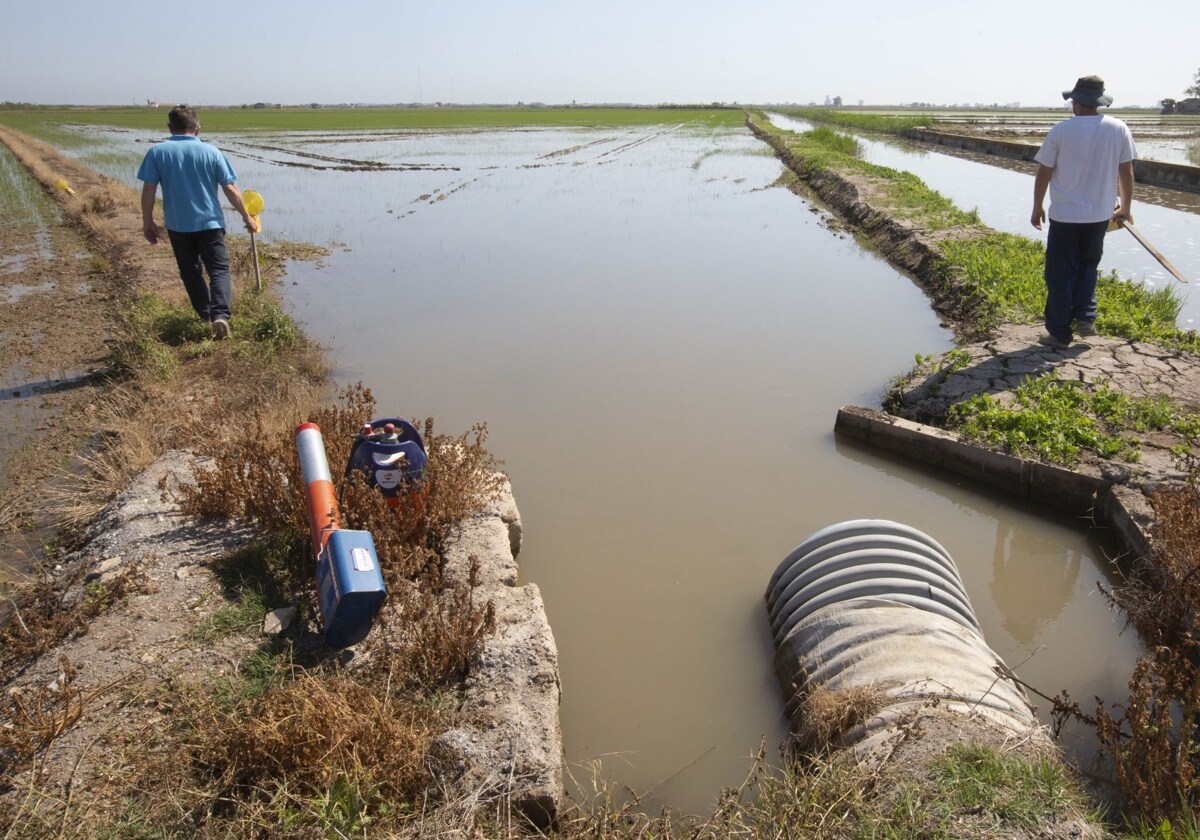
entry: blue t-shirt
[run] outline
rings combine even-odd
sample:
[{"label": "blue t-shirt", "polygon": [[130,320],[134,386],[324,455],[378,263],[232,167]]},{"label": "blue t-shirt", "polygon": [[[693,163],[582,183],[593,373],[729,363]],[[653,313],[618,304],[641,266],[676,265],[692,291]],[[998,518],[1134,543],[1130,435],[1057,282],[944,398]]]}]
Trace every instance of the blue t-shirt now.
[{"label": "blue t-shirt", "polygon": [[167,141],[156,144],[146,154],[137,173],[137,180],[162,185],[165,227],[176,232],[194,232],[225,227],[224,214],[218,195],[218,188],[236,182],[236,174],[224,155],[215,147],[190,134],[174,134]]}]

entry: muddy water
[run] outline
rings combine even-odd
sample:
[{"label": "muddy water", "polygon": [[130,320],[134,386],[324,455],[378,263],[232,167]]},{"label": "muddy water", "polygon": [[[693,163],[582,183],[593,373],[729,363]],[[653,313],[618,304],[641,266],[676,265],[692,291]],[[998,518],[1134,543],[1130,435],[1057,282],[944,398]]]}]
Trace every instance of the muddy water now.
[{"label": "muddy water", "polygon": [[[525,522],[522,575],[541,589],[560,650],[566,754],[574,777],[587,788],[593,761],[601,761],[603,781],[635,791],[652,812],[663,802],[692,813],[708,809],[721,786],[739,784],[761,739],[772,756],[786,732],[762,596],[772,570],[794,545],[819,527],[850,518],[886,516],[921,528],[943,542],[958,562],[990,644],[1028,681],[1050,693],[1117,696],[1137,649],[1095,591],[1107,573],[1102,544],[1084,523],[1046,517],[972,485],[835,440],[831,431],[836,409],[846,403],[877,405],[886,382],[920,354],[953,346],[919,290],[903,275],[826,227],[808,203],[773,184],[781,165],[749,134],[688,126],[674,130],[538,131],[387,137],[274,138],[277,147],[347,159],[430,164],[419,170],[350,171],[301,169],[298,153],[249,149],[229,140],[243,184],[266,196],[265,233],[333,245],[323,267],[293,265],[286,295],[312,335],[333,347],[341,381],[362,380],[374,390],[385,413],[436,417],[441,429],[457,432],[476,419],[489,422],[491,447],[506,463]],[[1082,758],[1091,754],[1087,742],[1071,732],[1068,744]]]},{"label": "muddy water", "polygon": [[[58,214],[7,147],[0,144],[0,226],[5,229],[5,249],[0,247],[0,307],[15,306],[25,295],[52,290],[54,283],[25,283],[24,272],[30,264],[54,257],[49,226],[58,221]],[[47,409],[39,401],[40,396],[59,384],[50,371],[36,369],[19,354],[5,353],[0,368],[0,487],[10,481],[10,458],[17,454],[39,430],[39,419]],[[9,583],[27,579],[37,559],[45,555],[41,543],[51,535],[40,533],[0,533],[0,602],[7,596]],[[19,337],[0,334],[5,350]],[[7,618],[4,605],[0,603],[0,624]]]}]

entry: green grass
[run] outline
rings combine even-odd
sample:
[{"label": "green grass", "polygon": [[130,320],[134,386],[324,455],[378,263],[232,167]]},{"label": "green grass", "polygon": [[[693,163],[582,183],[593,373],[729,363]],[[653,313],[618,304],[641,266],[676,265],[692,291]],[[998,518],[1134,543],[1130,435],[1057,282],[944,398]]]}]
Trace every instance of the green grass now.
[{"label": "green grass", "polygon": [[1192,813],[1186,813],[1184,817],[1173,822],[1169,819],[1165,818],[1158,822],[1151,822],[1143,818],[1132,823],[1118,836],[1132,840],[1200,840],[1200,816]]},{"label": "green grass", "polygon": [[0,218],[4,219],[6,225],[43,225],[55,212],[51,203],[45,196],[39,186],[5,146],[0,145]]},{"label": "green grass", "polygon": [[1104,458],[1137,461],[1140,457],[1139,444],[1128,432],[1166,431],[1176,434],[1193,445],[1200,437],[1200,415],[1183,411],[1172,405],[1167,397],[1134,398],[1123,395],[1105,384],[1091,386],[1074,380],[1060,380],[1053,373],[1036,379],[1030,378],[1013,392],[1015,402],[1010,405],[984,393],[951,407],[947,424],[974,439],[1000,446],[1017,455],[1034,455],[1046,461],[1068,465],[1076,463],[1084,452],[1091,452]]},{"label": "green grass", "polygon": [[[1040,242],[1015,234],[991,233],[979,238],[943,242],[940,247],[946,262],[944,269],[948,276],[958,276],[966,286],[966,294],[980,299],[986,304],[980,309],[981,327],[991,328],[1005,321],[1032,323],[1041,322],[1045,302],[1044,247]],[[1104,272],[1098,277],[1097,296],[1099,312],[1096,327],[1100,334],[1149,342],[1192,352],[1200,352],[1200,337],[1194,332],[1176,328],[1176,319],[1183,303],[1172,286],[1154,290],[1121,279],[1115,272]]]},{"label": "green grass", "polygon": [[787,151],[799,159],[803,175],[812,175],[824,172],[853,172],[871,176],[881,188],[879,196],[872,196],[872,202],[895,217],[909,220],[927,229],[938,230],[956,227],[978,228],[982,226],[976,211],[962,211],[952,201],[926,185],[912,173],[870,163],[857,158],[858,144],[854,139],[824,126],[800,134],[780,129],[760,116],[755,116],[755,124],[784,146]]},{"label": "green grass", "polygon": [[[981,304],[973,309],[980,328],[991,329],[1006,321],[1026,323],[1041,321],[1045,300],[1043,244],[1019,235],[995,232],[985,227],[974,210],[965,212],[910,173],[877,166],[858,159],[854,152],[858,144],[825,126],[799,134],[776,128],[759,113],[752,117],[756,125],[798,158],[802,174],[811,175],[823,172],[861,173],[883,181],[884,195],[870,199],[878,209],[931,230],[961,228],[977,235],[941,242],[938,246],[946,260],[941,268],[946,278],[957,278],[964,284],[963,297]],[[1124,280],[1112,271],[1099,275],[1097,287],[1099,314],[1095,327],[1103,335],[1148,342],[1189,352],[1200,352],[1200,335],[1193,331],[1179,329],[1175,324],[1183,302],[1172,286],[1154,290]],[[848,112],[847,118],[883,117]],[[812,118],[806,111],[792,109],[786,112]],[[918,117],[886,117],[890,120],[922,120]],[[821,110],[829,116],[841,113]]]},{"label": "green grass", "polygon": [[264,345],[274,352],[282,352],[296,346],[304,339],[298,324],[284,312],[278,303],[267,295],[253,294],[243,294],[235,297],[233,307],[233,322],[235,326],[235,338],[242,337],[252,340],[255,344]]},{"label": "green grass", "polygon": [[113,345],[109,361],[111,366],[120,371],[142,370],[161,381],[168,381],[176,375],[181,359],[211,356],[223,344],[229,345],[241,357],[251,356],[266,364],[286,359],[288,353],[305,342],[300,326],[270,296],[251,292],[235,295],[232,310],[233,337],[225,343],[213,339],[210,325],[198,318],[187,302],[170,304],[153,294],[146,294],[133,301],[127,308],[122,340]]},{"label": "green grass", "polygon": [[[285,642],[275,641],[241,658],[235,675],[215,678],[209,688],[211,697],[218,706],[227,710],[235,709],[263,695],[269,690],[294,677],[296,670],[291,654],[291,646]],[[215,638],[196,639],[200,642],[213,642]]]},{"label": "green grass", "polygon": [[901,135],[914,128],[932,126],[935,120],[932,114],[924,113],[905,115],[888,115],[838,110],[830,108],[791,108],[780,109],[780,113],[813,122],[826,123],[854,129]]},{"label": "green grass", "polygon": [[826,150],[856,158],[861,154],[861,148],[858,142],[851,136],[834,131],[828,127],[820,126],[802,135],[811,142]]},{"label": "green grass", "polygon": [[[959,743],[934,760],[919,778],[902,775],[886,766],[856,765],[846,761],[820,759],[768,769],[755,777],[755,784],[723,793],[716,816],[700,832],[675,835],[645,819],[637,826],[643,833],[630,832],[627,836],[761,837],[832,838],[954,840],[965,837],[1006,837],[1033,833],[1063,816],[1095,821],[1084,797],[1062,768],[1047,760],[1033,761],[1000,753],[990,747]],[[585,836],[612,836],[596,831]]]},{"label": "green grass", "polygon": [[177,333],[185,329],[182,307],[170,307],[154,294],[147,294],[136,299],[127,308],[125,314],[126,325],[119,340],[112,345],[108,361],[110,366],[116,370],[125,373],[140,371],[158,381],[170,381],[178,371],[180,361],[163,338],[164,334]]},{"label": "green grass", "polygon": [[[590,127],[626,127],[696,123],[709,127],[737,127],[743,124],[744,112],[739,108],[599,108],[535,107],[303,108],[197,108],[203,133],[266,131],[322,131],[501,128],[532,126]],[[63,128],[72,124],[98,125],[166,132],[167,108],[42,108],[0,110],[0,122],[64,148],[76,148],[89,141]]]},{"label": "green grass", "polygon": [[241,589],[236,601],[218,608],[213,614],[198,624],[192,632],[192,637],[195,641],[208,643],[240,633],[261,623],[269,610],[261,590],[249,586]]},{"label": "green grass", "polygon": [[999,754],[994,748],[960,743],[933,762],[933,778],[936,788],[936,797],[949,816],[955,813],[982,813],[990,815],[1001,825],[1033,830],[1044,820],[1082,807],[1082,798],[1068,780],[1060,767],[1046,760],[1031,762],[1015,756]]}]

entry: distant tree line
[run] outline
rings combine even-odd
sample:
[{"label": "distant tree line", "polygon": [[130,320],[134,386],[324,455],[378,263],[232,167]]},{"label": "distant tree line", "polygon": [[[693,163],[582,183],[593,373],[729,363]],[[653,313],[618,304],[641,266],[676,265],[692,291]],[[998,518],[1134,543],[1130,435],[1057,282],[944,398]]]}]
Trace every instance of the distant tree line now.
[{"label": "distant tree line", "polygon": [[[1200,99],[1200,68],[1196,72],[1191,85],[1184,89],[1185,95],[1190,98],[1183,101],[1188,103],[1187,113],[1200,113],[1200,106],[1195,105],[1191,100],[1196,99]],[[1180,111],[1179,107],[1182,103],[1173,98],[1165,98],[1160,101],[1163,114],[1171,114]]]}]

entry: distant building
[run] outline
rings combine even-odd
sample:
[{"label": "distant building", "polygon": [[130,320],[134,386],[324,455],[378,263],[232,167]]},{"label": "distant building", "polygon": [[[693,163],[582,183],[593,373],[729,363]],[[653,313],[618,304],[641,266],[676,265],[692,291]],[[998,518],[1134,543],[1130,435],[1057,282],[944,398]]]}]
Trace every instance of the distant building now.
[{"label": "distant building", "polygon": [[1200,114],[1200,97],[1194,97],[1177,101],[1167,100],[1163,100],[1163,107],[1161,113],[1165,115],[1170,114]]}]

